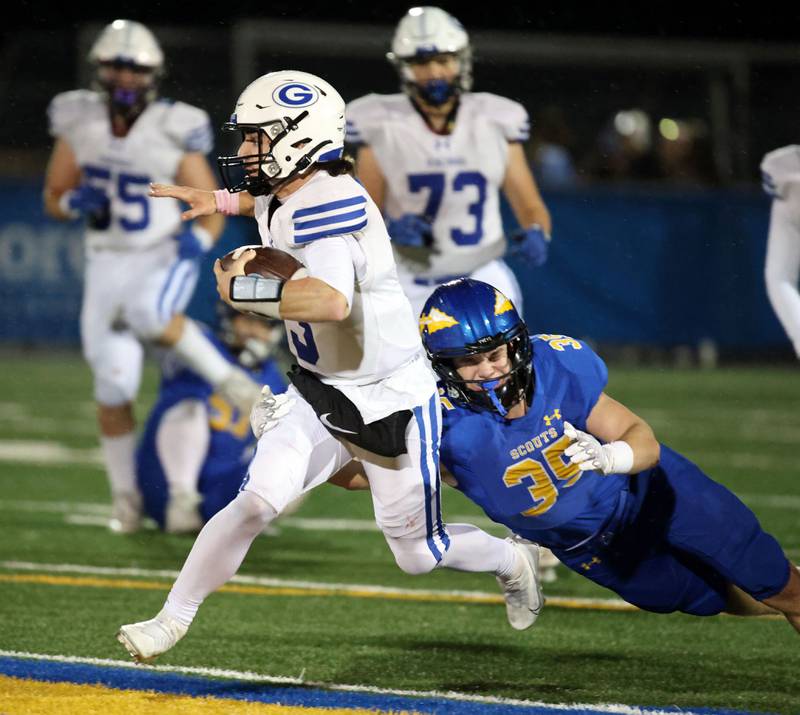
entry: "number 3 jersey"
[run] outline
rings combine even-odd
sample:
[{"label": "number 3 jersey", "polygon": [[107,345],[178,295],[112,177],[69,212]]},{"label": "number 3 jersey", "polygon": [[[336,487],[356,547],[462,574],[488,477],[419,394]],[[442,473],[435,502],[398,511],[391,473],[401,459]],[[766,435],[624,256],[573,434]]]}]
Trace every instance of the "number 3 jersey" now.
[{"label": "number 3 jersey", "polygon": [[280,202],[273,197],[256,197],[255,214],[263,243],[291,253],[306,266],[311,277],[320,279],[344,295],[350,306],[350,315],[343,321],[314,323],[285,321],[289,346],[301,366],[317,374],[322,381],[334,385],[355,403],[367,423],[398,411],[420,404],[435,393],[435,382],[422,357],[421,342],[410,304],[399,284],[389,238],[380,212],[361,185],[349,175],[332,176],[320,169],[301,187]]},{"label": "number 3 jersey", "polygon": [[150,182],[175,183],[177,171],[185,154],[190,152],[209,153],[213,144],[208,115],[202,110],[184,103],[161,99],[151,103],[136,120],[125,137],[115,137],[112,132],[107,103],[102,94],[87,90],[76,90],[57,95],[51,102],[48,111],[51,136],[66,140],[72,149],[82,173],[82,180],[105,192],[110,202],[110,214],[107,220],[86,227],[87,247],[91,249],[140,250],[151,247],[175,233],[180,225],[180,207],[177,201],[148,197]]},{"label": "number 3 jersey", "polygon": [[[452,133],[445,135],[434,133],[405,94],[384,95],[370,94],[347,105],[347,141],[355,145],[368,145],[373,151],[385,178],[386,193],[383,212],[395,218],[407,213],[422,216],[432,222],[434,255],[426,275],[435,276],[449,275],[453,271],[448,267],[449,255],[475,253],[478,246],[504,240],[499,195],[507,168],[509,142],[525,142],[530,134],[527,111],[517,102],[489,93],[466,93],[461,95]],[[480,267],[482,260],[478,259],[472,271]]]},{"label": "number 3 jersey", "polygon": [[628,484],[628,475],[604,475],[595,471],[582,472],[563,454],[570,441],[564,434],[563,422],[568,421],[580,430],[586,430],[586,420],[605,387],[608,373],[603,361],[584,343],[565,336],[537,335],[532,338],[535,382],[531,404],[525,417],[508,421],[494,413],[474,411],[449,401],[443,389],[443,432],[441,446],[441,461],[457,480],[459,489],[484,509],[488,516],[526,538],[553,548],[569,548],[595,534],[612,513],[619,493]]}]

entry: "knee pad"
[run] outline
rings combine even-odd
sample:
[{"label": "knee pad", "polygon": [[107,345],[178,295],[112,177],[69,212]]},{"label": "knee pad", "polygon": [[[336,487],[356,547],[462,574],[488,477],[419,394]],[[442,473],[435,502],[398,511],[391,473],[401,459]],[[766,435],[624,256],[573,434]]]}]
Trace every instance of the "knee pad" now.
[{"label": "knee pad", "polygon": [[236,520],[243,531],[256,535],[262,531],[277,515],[276,510],[267,502],[256,494],[246,491],[240,491],[236,497],[226,508]]},{"label": "knee pad", "polygon": [[134,401],[140,385],[143,354],[143,347],[129,332],[109,334],[97,348],[89,361],[94,375],[94,397],[98,403],[111,407]]},{"label": "knee pad", "polygon": [[385,535],[386,540],[395,558],[397,564],[401,570],[410,575],[419,575],[431,572],[439,563],[443,552],[437,549],[436,555],[426,538],[397,538]]}]

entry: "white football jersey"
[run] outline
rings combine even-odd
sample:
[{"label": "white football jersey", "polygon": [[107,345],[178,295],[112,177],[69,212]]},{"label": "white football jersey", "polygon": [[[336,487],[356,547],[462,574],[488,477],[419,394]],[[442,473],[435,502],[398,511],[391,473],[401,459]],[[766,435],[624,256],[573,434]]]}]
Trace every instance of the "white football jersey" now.
[{"label": "white football jersey", "polygon": [[[348,143],[370,145],[386,179],[385,215],[395,218],[408,213],[423,216],[432,222],[434,254],[429,269],[416,274],[428,277],[449,276],[448,263],[453,255],[475,253],[477,246],[504,240],[499,195],[507,168],[509,142],[527,141],[529,134],[529,122],[526,110],[517,102],[489,93],[465,93],[461,96],[452,134],[442,135],[433,132],[405,94],[381,95],[371,94],[355,100],[346,107]],[[480,267],[479,259],[471,270]]]},{"label": "white football jersey", "polygon": [[800,145],[791,145],[771,151],[765,155],[761,164],[762,179],[764,188],[767,193],[776,198],[783,199],[787,197],[789,185],[800,182]]},{"label": "white football jersey", "polygon": [[179,230],[181,209],[178,200],[148,197],[150,182],[174,183],[179,165],[184,155],[190,152],[208,153],[213,145],[210,121],[206,112],[188,104],[161,99],[150,104],[136,120],[125,138],[112,135],[107,102],[100,93],[87,90],[77,90],[56,95],[48,109],[51,135],[68,141],[83,173],[83,180],[105,191],[110,201],[110,216],[106,226],[86,227],[87,247],[126,251],[146,249],[170,237]]},{"label": "white football jersey", "polygon": [[[304,253],[313,243],[335,237],[346,237],[356,276],[350,316],[342,322],[309,323],[285,321],[290,348],[301,366],[319,375],[325,383],[340,385],[368,385],[394,374],[421,353],[421,342],[410,304],[399,284],[389,238],[380,212],[363,187],[350,176],[331,176],[323,170],[318,172],[304,185],[285,199],[268,220],[271,197],[256,197],[255,212],[263,244],[289,252],[305,264]],[[395,407],[383,413],[388,414],[401,408]],[[314,278],[314,268],[309,268],[310,275]]]}]

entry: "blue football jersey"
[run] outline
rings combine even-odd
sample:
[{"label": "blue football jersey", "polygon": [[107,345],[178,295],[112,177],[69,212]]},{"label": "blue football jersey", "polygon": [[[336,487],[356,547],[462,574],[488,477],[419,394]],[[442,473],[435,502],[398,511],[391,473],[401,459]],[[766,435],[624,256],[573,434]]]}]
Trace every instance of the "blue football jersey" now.
[{"label": "blue football jersey", "polygon": [[[215,392],[210,384],[194,372],[180,365],[166,364],[162,372],[162,379],[157,400],[150,413],[137,450],[137,480],[143,496],[146,513],[163,525],[164,511],[168,495],[166,479],[156,448],[156,436],[160,423],[167,411],[182,400],[193,399],[205,402],[209,418],[210,438],[208,449],[199,475],[198,490],[203,498],[200,510],[205,521],[223,507],[235,496],[254,452],[256,441],[249,424],[249,415],[241,413]],[[268,360],[259,368],[250,372],[258,383],[269,385],[275,394],[286,391],[286,382],[274,361]],[[222,342],[206,330],[206,336],[230,363],[235,364],[236,359]]]},{"label": "blue football jersey", "polygon": [[569,548],[596,533],[612,513],[619,493],[627,485],[628,475],[604,475],[595,471],[582,472],[562,454],[571,441],[562,433],[565,420],[586,431],[586,420],[607,384],[606,364],[583,342],[561,335],[537,335],[532,337],[535,384],[529,412],[519,419],[507,420],[492,412],[474,410],[449,401],[442,389],[443,425],[441,461],[457,480],[459,489],[484,509],[488,516],[524,537],[552,548]]}]

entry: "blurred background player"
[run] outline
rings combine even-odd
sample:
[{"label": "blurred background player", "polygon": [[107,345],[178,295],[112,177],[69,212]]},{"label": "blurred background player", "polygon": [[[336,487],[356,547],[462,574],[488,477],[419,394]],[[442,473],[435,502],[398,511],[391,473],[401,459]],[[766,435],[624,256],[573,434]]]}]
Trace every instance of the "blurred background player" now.
[{"label": "blurred background player", "polygon": [[[199,531],[202,525],[236,496],[255,450],[256,440],[250,428],[249,414],[243,413],[215,391],[208,381],[183,365],[171,351],[164,354],[159,394],[146,423],[137,451],[137,479],[143,496],[145,513],[156,521],[161,528],[170,533],[189,533]],[[220,317],[217,335],[206,329],[207,336],[226,360],[247,370],[258,384],[267,385],[275,395],[284,392],[287,386],[274,354],[284,331],[279,322],[237,312],[220,302],[218,310]]]},{"label": "blurred background player", "polygon": [[602,360],[584,343],[562,335],[530,335],[512,303],[492,286],[464,278],[439,287],[427,302],[421,322],[423,343],[443,386],[443,426],[441,455],[445,480],[458,487],[493,519],[522,537],[550,547],[565,565],[644,610],[709,615],[725,612],[741,615],[782,614],[800,632],[800,574],[745,504],[683,456],[658,443],[648,423],[604,392],[608,372]]},{"label": "blurred background player", "polygon": [[800,277],[800,146],[792,145],[772,151],[765,156],[761,165],[764,190],[773,198],[771,210],[765,268],[765,277],[768,296],[775,312],[793,345],[796,354],[800,359],[800,293],[797,288]]},{"label": "blurred background player", "polygon": [[512,248],[538,267],[546,261],[552,221],[529,168],[523,145],[530,135],[527,111],[517,102],[490,93],[472,93],[472,58],[468,35],[458,20],[437,7],[413,7],[398,23],[388,58],[399,74],[402,93],[390,95],[371,94],[349,103],[347,110],[347,141],[356,148],[356,174],[385,216],[397,259],[399,278],[417,316],[434,287],[456,276],[471,275],[498,287],[521,305],[521,294],[514,274],[501,259],[506,250],[498,191],[502,189],[521,228],[511,242]]},{"label": "blurred background player", "polygon": [[46,213],[59,220],[85,219],[86,272],[81,319],[82,352],[92,369],[101,445],[112,491],[112,530],[127,534],[138,530],[142,503],[135,484],[135,425],[132,405],[140,384],[144,342],[172,347],[178,357],[244,411],[258,398],[260,388],[244,372],[224,359],[194,322],[182,315],[197,282],[200,257],[210,248],[224,227],[222,215],[205,216],[192,224],[182,224],[179,202],[152,201],[147,192],[152,181],[181,181],[214,190],[216,183],[205,156],[213,146],[208,114],[194,106],[157,98],[157,82],[163,71],[163,53],[153,34],[144,25],[127,20],[116,20],[104,28],[90,50],[89,59],[95,70],[95,89],[65,92],[54,97],[49,108],[50,131],[55,140],[45,177],[44,202]]}]

